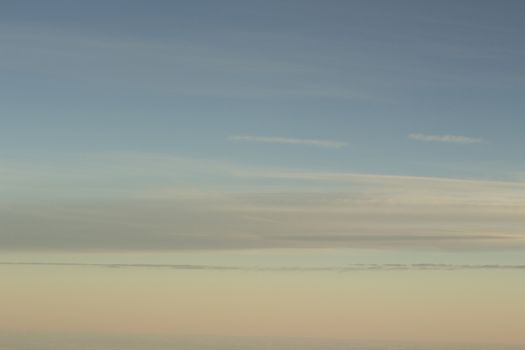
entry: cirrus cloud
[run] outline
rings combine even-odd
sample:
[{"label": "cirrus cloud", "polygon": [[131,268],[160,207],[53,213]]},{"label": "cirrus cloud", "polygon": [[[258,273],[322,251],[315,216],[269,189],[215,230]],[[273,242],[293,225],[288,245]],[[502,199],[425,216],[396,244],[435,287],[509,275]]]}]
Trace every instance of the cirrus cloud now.
[{"label": "cirrus cloud", "polygon": [[347,146],[347,143],[339,141],[330,140],[310,139],[299,139],[295,138],[275,137],[262,136],[244,135],[238,135],[236,136],[232,136],[228,138],[231,141],[257,142],[261,143],[278,144],[305,145],[314,146],[324,148],[342,148]]},{"label": "cirrus cloud", "polygon": [[437,135],[417,133],[409,134],[409,138],[413,140],[427,142],[440,142],[445,143],[466,144],[475,144],[484,142],[481,138],[476,138],[458,135]]},{"label": "cirrus cloud", "polygon": [[[524,217],[525,205],[525,184],[521,182],[334,172],[303,171],[294,169],[275,169],[199,159],[187,159],[155,154],[102,154],[51,160],[29,161],[23,163],[4,161],[6,171],[0,174],[5,186],[0,204],[0,251],[94,251],[235,250],[277,248],[351,248],[438,250],[496,250],[525,247]],[[201,189],[203,178],[210,187]],[[120,185],[117,192],[114,186],[117,180]]]}]

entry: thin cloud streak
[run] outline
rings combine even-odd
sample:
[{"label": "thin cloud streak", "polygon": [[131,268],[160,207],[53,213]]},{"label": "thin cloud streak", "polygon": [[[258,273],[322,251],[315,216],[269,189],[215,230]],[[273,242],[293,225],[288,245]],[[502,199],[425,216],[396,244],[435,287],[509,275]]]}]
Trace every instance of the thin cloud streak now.
[{"label": "thin cloud streak", "polygon": [[230,141],[253,142],[276,144],[306,145],[319,147],[324,148],[337,148],[335,149],[346,147],[347,143],[338,141],[330,140],[306,139],[287,138],[281,137],[251,136],[253,135],[239,135],[235,136],[232,136],[228,138]]},{"label": "thin cloud streak", "polygon": [[163,269],[203,271],[246,271],[279,272],[341,272],[364,271],[405,271],[410,270],[417,271],[421,270],[430,271],[447,271],[470,270],[525,270],[525,264],[447,264],[425,263],[401,264],[396,263],[382,264],[349,264],[342,266],[280,266],[276,267],[250,266],[203,265],[193,264],[150,264],[140,263],[136,264],[130,263],[79,263],[57,262],[0,262],[0,265],[13,266],[45,266],[68,267],[91,267],[114,268],[140,268]]},{"label": "thin cloud streak", "polygon": [[427,142],[440,142],[444,143],[467,144],[474,144],[481,143],[484,141],[480,138],[475,138],[457,135],[436,135],[416,133],[409,134],[410,139],[418,141]]}]

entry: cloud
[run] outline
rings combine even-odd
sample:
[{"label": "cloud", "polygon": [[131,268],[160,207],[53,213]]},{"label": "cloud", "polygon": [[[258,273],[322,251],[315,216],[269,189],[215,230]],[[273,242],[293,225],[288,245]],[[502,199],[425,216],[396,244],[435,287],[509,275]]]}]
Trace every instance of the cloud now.
[{"label": "cloud", "polygon": [[482,143],[483,141],[482,139],[463,136],[449,135],[435,135],[416,133],[409,134],[409,138],[414,140],[426,142],[441,142],[446,143],[467,144],[471,144]]},{"label": "cloud", "polygon": [[[12,24],[0,24],[0,39],[6,52],[0,63],[1,68],[49,74],[69,80],[80,80],[84,86],[102,86],[125,89],[130,86],[148,93],[159,93],[177,96],[254,99],[307,99],[312,98],[353,100],[376,103],[392,103],[392,99],[382,95],[365,86],[350,88],[346,85],[335,82],[317,80],[315,85],[307,84],[295,85],[287,77],[291,74],[322,74],[327,66],[301,62],[296,59],[285,59],[268,55],[257,55],[250,51],[225,50],[205,42],[190,42],[173,38],[169,40],[140,38],[123,35],[96,35],[70,31],[60,31],[37,25],[20,25]],[[128,64],[122,65],[124,59]],[[276,78],[281,82],[276,84]]]},{"label": "cloud", "polygon": [[121,268],[135,268],[164,269],[202,271],[240,271],[295,272],[342,272],[365,271],[403,271],[412,270],[417,271],[421,270],[430,271],[484,270],[525,270],[525,264],[458,264],[414,263],[410,264],[402,263],[387,263],[375,264],[365,263],[349,264],[338,266],[279,266],[275,267],[261,266],[241,266],[207,265],[185,264],[151,264],[139,263],[135,264],[131,263],[78,263],[56,262],[0,262],[0,265],[13,266],[29,266],[84,267]]},{"label": "cloud", "polygon": [[324,148],[342,148],[347,146],[347,143],[338,141],[328,140],[306,139],[285,138],[281,137],[248,136],[232,136],[227,139],[234,141],[241,141],[254,142],[276,144],[282,144],[305,145],[314,146]]},{"label": "cloud", "polygon": [[74,333],[42,332],[36,333],[20,332],[14,333],[0,332],[0,350],[71,350],[71,344],[77,344],[84,350],[147,350],[151,349],[166,350],[178,349],[195,350],[263,350],[274,349],[297,350],[349,350],[353,349],[368,350],[419,350],[423,348],[430,350],[486,350],[490,348],[496,348],[500,350],[522,350],[524,345],[514,345],[494,344],[486,345],[470,344],[416,343],[409,343],[398,341],[372,341],[307,337],[239,336],[182,336],[133,334],[87,333]]},{"label": "cloud", "polygon": [[433,250],[496,250],[525,247],[525,184],[521,182],[487,181],[466,179],[307,171],[253,167],[225,162],[178,158],[167,155],[129,154],[107,154],[98,156],[78,157],[63,161],[36,159],[23,164],[6,161],[0,176],[5,185],[0,203],[0,251],[153,251],[201,249],[205,250],[287,248],[355,248]]},{"label": "cloud", "polygon": [[335,193],[225,193],[221,196],[203,194],[194,196],[172,193],[173,198],[98,199],[43,201],[32,203],[13,203],[8,207],[0,208],[0,220],[2,227],[0,234],[0,251],[134,251],[235,250],[285,248],[367,248],[387,250],[495,250],[525,247],[524,216],[525,205],[518,203],[497,204],[491,202],[490,197],[456,198],[446,194],[425,193],[419,199],[417,190],[404,196],[402,192],[369,194]]}]

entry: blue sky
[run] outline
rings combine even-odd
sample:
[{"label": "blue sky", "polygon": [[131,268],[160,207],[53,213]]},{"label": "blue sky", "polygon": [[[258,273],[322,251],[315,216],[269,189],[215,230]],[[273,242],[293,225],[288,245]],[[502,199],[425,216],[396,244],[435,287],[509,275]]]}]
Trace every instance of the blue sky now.
[{"label": "blue sky", "polygon": [[[519,36],[523,29],[521,14],[525,6],[519,1],[507,1],[504,6],[488,1],[395,1],[330,1],[321,3],[314,1],[175,1],[45,2],[20,1],[4,3],[1,18],[2,66],[1,147],[8,154],[102,151],[153,152],[232,160],[269,165],[293,165],[301,168],[324,169],[392,174],[482,178],[508,178],[521,171],[524,122],[523,89],[524,49]],[[348,147],[338,150],[310,147],[230,142],[228,136],[247,135],[304,139],[329,139],[348,143]],[[413,133],[465,136],[484,140],[481,144],[468,145],[413,141],[406,136]]]},{"label": "blue sky", "polygon": [[[81,346],[102,348],[205,347],[266,349],[271,348],[467,349],[524,348],[525,238],[525,117],[525,43],[525,1],[446,0],[168,0],[0,0],[0,267],[2,279],[0,350]],[[206,338],[202,335],[234,338]]]},{"label": "blue sky", "polygon": [[[525,48],[521,42],[523,2],[509,0],[503,5],[490,1],[152,1],[19,1],[2,4],[0,27],[2,90],[0,142],[5,213],[1,213],[22,240],[6,239],[6,246],[23,249],[37,231],[49,231],[36,246],[81,249],[64,243],[55,228],[125,233],[127,225],[117,228],[100,218],[107,209],[117,218],[132,216],[141,222],[134,228],[149,233],[150,226],[140,226],[156,219],[163,223],[158,242],[145,235],[125,249],[158,248],[165,232],[193,231],[170,242],[169,247],[203,247],[192,240],[207,231],[221,231],[203,246],[222,248],[252,247],[252,240],[230,230],[262,231],[267,240],[257,248],[297,246],[288,235],[310,235],[300,245],[310,246],[319,240],[333,247],[347,234],[365,246],[367,233],[394,246],[404,246],[409,235],[418,235],[419,242],[440,240],[438,235],[467,236],[484,246],[492,239],[510,236],[520,247],[525,173],[523,162],[525,120],[522,97]],[[164,218],[146,209],[135,216],[133,207],[162,199]],[[119,234],[94,246],[115,249],[122,243]],[[209,220],[168,219],[171,212],[190,211],[182,216]],[[88,233],[77,233],[90,248],[98,240]],[[218,208],[231,210],[226,216],[217,215]],[[13,214],[12,200],[22,206]],[[33,214],[46,211],[45,219]],[[74,208],[78,214],[63,214]]]}]

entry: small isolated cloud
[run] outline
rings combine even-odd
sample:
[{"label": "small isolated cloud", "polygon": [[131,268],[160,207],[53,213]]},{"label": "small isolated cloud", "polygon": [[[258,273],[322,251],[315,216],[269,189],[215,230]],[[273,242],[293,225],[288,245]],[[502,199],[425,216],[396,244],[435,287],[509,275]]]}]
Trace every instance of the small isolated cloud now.
[{"label": "small isolated cloud", "polygon": [[474,144],[483,142],[482,138],[475,138],[463,136],[455,135],[434,135],[417,133],[409,134],[409,138],[414,140],[426,142],[441,142],[445,143],[468,144]]},{"label": "small isolated cloud", "polygon": [[330,140],[306,139],[301,139],[278,137],[252,136],[247,135],[230,136],[228,140],[234,141],[257,142],[261,143],[280,144],[284,144],[307,145],[314,146],[324,148],[342,148],[347,146],[347,143],[338,141]]}]

